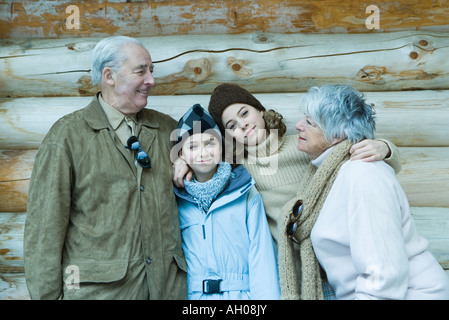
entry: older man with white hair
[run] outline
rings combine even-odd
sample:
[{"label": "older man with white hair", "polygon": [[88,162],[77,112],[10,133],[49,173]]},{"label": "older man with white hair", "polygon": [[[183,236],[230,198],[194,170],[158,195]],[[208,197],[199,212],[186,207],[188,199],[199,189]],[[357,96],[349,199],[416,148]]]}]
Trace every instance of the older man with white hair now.
[{"label": "older man with white hair", "polygon": [[171,117],[150,109],[144,109],[151,88],[154,84],[152,57],[141,42],[133,38],[118,36],[104,39],[97,44],[92,53],[92,82],[101,88],[87,107],[65,116],[56,122],[45,137],[37,154],[30,185],[24,241],[25,275],[31,299],[186,299],[186,265],[182,250],[178,212],[171,179],[172,168],[169,155],[172,144],[170,134],[177,124]]}]

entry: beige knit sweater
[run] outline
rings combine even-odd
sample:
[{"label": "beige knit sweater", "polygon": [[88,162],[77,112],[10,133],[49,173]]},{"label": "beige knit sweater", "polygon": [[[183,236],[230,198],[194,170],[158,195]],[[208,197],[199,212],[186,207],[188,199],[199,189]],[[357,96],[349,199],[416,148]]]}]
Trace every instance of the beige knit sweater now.
[{"label": "beige knit sweater", "polygon": [[288,135],[278,140],[276,135],[270,134],[268,138],[261,144],[256,147],[247,147],[248,155],[243,164],[256,182],[256,187],[262,197],[270,230],[274,240],[277,246],[277,227],[278,221],[281,217],[281,210],[288,201],[295,197],[298,191],[301,179],[311,160],[309,156],[297,149],[297,135]]},{"label": "beige knit sweater", "polygon": [[[278,231],[278,222],[282,215],[281,211],[285,204],[297,195],[302,178],[306,171],[311,160],[309,156],[297,149],[298,135],[286,135],[278,139],[278,135],[270,134],[266,140],[257,146],[251,147],[247,147],[248,155],[243,164],[256,182],[256,187],[262,197],[270,230],[277,247]],[[396,146],[387,140],[382,140],[389,145],[391,152],[391,157],[385,161],[398,173],[401,167],[399,152]]]}]

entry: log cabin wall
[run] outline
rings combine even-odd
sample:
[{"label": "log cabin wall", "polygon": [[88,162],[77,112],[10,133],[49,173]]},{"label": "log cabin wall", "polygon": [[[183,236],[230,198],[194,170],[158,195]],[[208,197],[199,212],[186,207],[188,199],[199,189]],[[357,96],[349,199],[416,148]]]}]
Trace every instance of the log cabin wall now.
[{"label": "log cabin wall", "polygon": [[[444,268],[449,271],[449,105],[449,0],[352,1],[344,4],[340,1],[289,0],[205,1],[158,0],[152,1],[45,1],[2,1],[0,5],[0,299],[28,299],[25,282],[22,245],[28,187],[37,148],[53,123],[62,116],[86,106],[96,90],[90,83],[90,52],[99,39],[112,35],[127,35],[140,38],[149,50],[155,65],[156,84],[147,106],[169,114],[177,119],[193,104],[198,102],[207,107],[212,88],[223,82],[236,82],[254,93],[266,107],[275,109],[283,114],[291,134],[295,133],[293,125],[300,117],[299,102],[301,97],[311,86],[332,83],[349,84],[366,93],[369,102],[374,103],[378,114],[377,135],[389,139],[400,147],[403,166],[398,177],[408,197],[418,229],[429,241],[430,249]],[[377,13],[366,8],[375,4],[379,20],[370,19]]]}]

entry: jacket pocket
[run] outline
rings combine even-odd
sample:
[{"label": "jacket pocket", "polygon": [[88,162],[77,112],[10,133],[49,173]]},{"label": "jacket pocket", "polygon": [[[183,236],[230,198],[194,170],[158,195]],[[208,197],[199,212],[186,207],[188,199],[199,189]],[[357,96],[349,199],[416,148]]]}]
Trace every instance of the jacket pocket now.
[{"label": "jacket pocket", "polygon": [[128,266],[128,261],[112,262],[74,262],[70,264],[65,264],[63,267],[63,280],[66,285],[73,285],[90,282],[95,283],[106,283],[118,281],[124,278],[126,274]]},{"label": "jacket pocket", "polygon": [[183,254],[173,254],[174,259],[179,268],[185,272],[187,272],[187,265]]},{"label": "jacket pocket", "polygon": [[63,294],[62,299],[74,300],[97,299],[116,299],[123,298],[121,287],[114,284],[125,278],[128,268],[128,261],[96,262],[75,262],[63,265]]}]

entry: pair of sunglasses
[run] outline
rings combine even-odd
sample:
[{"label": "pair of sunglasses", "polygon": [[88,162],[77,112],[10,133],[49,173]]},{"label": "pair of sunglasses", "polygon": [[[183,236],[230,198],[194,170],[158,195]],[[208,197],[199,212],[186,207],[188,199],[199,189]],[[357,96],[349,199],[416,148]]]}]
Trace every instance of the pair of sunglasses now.
[{"label": "pair of sunglasses", "polygon": [[148,154],[140,147],[140,143],[137,137],[135,136],[131,136],[127,141],[127,146],[124,147],[131,150],[136,150],[136,161],[138,164],[144,168],[151,168],[151,160]]},{"label": "pair of sunglasses", "polygon": [[297,242],[294,238],[293,235],[297,227],[298,221],[298,219],[303,209],[303,201],[300,199],[295,203],[290,214],[290,220],[286,227],[286,234],[292,241]]}]

